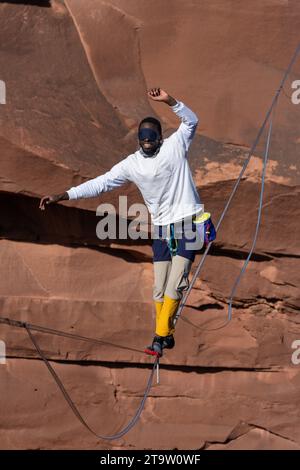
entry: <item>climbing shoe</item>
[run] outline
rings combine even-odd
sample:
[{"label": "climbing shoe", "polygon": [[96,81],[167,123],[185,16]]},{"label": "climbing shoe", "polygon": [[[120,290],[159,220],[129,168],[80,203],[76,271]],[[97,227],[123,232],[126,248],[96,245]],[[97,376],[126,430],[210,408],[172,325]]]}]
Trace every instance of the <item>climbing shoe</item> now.
[{"label": "climbing shoe", "polygon": [[158,336],[154,336],[154,338],[151,346],[149,346],[143,351],[147,354],[159,357],[162,357],[163,353],[163,345],[165,338],[165,337]]},{"label": "climbing shoe", "polygon": [[163,349],[170,349],[174,348],[175,344],[174,336],[172,334],[164,337],[163,338]]},{"label": "climbing shoe", "polygon": [[163,349],[172,349],[175,345],[174,335],[169,335],[164,337],[158,336],[156,335],[153,340],[152,345],[147,347],[144,352],[148,354],[153,355],[160,357],[162,357],[163,353]]}]

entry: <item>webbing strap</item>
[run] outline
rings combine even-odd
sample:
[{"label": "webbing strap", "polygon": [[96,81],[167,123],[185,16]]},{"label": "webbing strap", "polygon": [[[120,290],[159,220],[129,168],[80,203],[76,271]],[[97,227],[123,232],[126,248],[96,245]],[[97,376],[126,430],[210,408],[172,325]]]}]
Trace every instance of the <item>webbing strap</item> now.
[{"label": "webbing strap", "polygon": [[25,329],[39,356],[43,361],[62,393],[65,399],[76,417],[86,429],[99,439],[108,440],[115,440],[120,438],[129,432],[136,424],[144,408],[146,400],[149,394],[153,380],[155,370],[159,365],[159,358],[157,358],[153,364],[152,372],[150,374],[142,400],[134,416],[124,428],[116,434],[109,436],[104,436],[97,433],[91,428],[81,414],[66,390],[62,382],[41,349],[36,339],[32,333],[34,331],[71,338],[94,343],[106,344],[124,349],[140,352],[145,352],[132,348],[128,348],[111,343],[106,342],[64,332],[36,325],[29,324],[29,323],[3,317],[0,317],[0,323],[15,327],[23,328]]},{"label": "webbing strap", "polygon": [[134,427],[138,420],[144,408],[146,400],[149,394],[152,383],[155,370],[159,363],[159,359],[157,357],[154,363],[151,373],[149,377],[143,397],[141,402],[134,416],[124,428],[120,431],[113,435],[109,436],[100,435],[93,430],[88,424],[81,414],[69,395],[60,379],[48,360],[43,353],[38,344],[36,340],[32,334],[29,327],[25,323],[25,328],[36,350],[48,369],[62,393],[66,401],[70,407],[74,414],[84,427],[95,436],[100,439],[105,440],[115,440],[120,438],[126,434]]}]

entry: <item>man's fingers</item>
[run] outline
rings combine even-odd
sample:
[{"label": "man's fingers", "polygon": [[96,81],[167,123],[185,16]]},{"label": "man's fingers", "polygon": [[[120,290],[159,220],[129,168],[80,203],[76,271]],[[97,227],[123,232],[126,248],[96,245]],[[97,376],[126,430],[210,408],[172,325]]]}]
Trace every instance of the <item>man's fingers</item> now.
[{"label": "man's fingers", "polygon": [[40,202],[39,207],[42,211],[43,210],[45,209],[44,204],[44,199],[46,198],[42,198]]},{"label": "man's fingers", "polygon": [[39,208],[42,210],[45,210],[45,204],[49,203],[49,198],[50,197],[46,196],[42,198],[40,202]]},{"label": "man's fingers", "polygon": [[158,97],[162,94],[159,92],[161,92],[160,88],[153,88],[149,90],[148,93],[151,97]]}]

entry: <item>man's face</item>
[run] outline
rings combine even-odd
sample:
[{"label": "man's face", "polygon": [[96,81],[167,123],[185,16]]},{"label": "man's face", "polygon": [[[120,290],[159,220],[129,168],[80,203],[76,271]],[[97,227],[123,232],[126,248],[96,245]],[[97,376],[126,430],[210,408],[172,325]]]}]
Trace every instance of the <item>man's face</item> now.
[{"label": "man's face", "polygon": [[161,136],[158,129],[156,125],[150,122],[144,122],[140,128],[138,137],[139,139],[139,143],[145,153],[151,155],[155,153],[161,142]]}]

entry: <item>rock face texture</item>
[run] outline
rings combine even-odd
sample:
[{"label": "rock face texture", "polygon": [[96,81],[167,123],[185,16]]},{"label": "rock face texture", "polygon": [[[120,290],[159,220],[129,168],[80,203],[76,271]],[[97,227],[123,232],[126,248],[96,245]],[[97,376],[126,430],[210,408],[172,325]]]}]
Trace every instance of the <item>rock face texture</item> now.
[{"label": "rock face texture", "polygon": [[[0,316],[104,341],[100,344],[36,332],[32,333],[90,426],[100,434],[111,435],[126,425],[140,404],[153,362],[142,353],[153,335],[151,240],[98,240],[96,233],[98,203],[109,202],[116,206],[119,225],[126,217],[119,208],[119,195],[128,195],[128,205],[142,200],[136,188],[129,185],[95,199],[60,204],[42,212],[38,209],[39,198],[45,194],[58,193],[102,173],[137,148],[136,126],[148,114],[161,118],[166,136],[179,125],[168,106],[147,101],[146,88],[159,85],[191,107],[201,119],[190,153],[190,163],[202,201],[217,223],[299,38],[300,4],[296,0],[212,1],[175,0],[171,2],[135,0],[51,0],[0,4],[0,79],[6,83],[6,104],[0,104],[0,142],[1,146],[0,203],[2,217],[0,223]],[[0,449],[300,449],[300,366],[294,340],[300,340],[299,191],[300,105],[292,104],[293,81],[300,80],[300,56],[289,76],[277,106],[266,178],[261,226],[254,253],[233,300],[233,320],[225,326],[230,292],[251,247],[256,225],[265,134],[256,149],[188,301],[176,331],[176,347],[161,359],[160,385],[154,383],[139,422],[131,432],[117,441],[107,442],[94,438],[75,418],[24,330],[0,323],[0,339],[6,343],[7,364],[0,364]],[[198,255],[193,269],[202,257]]]}]

